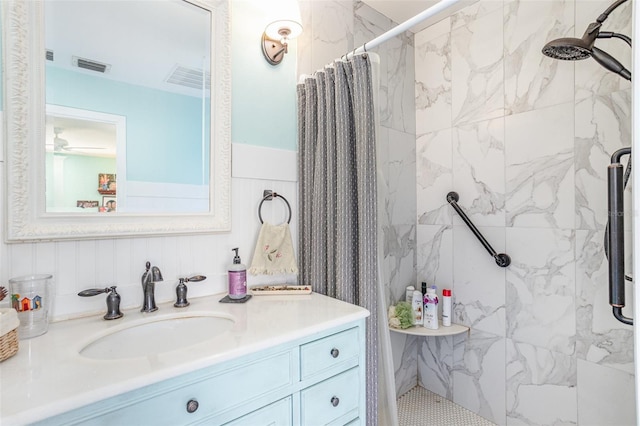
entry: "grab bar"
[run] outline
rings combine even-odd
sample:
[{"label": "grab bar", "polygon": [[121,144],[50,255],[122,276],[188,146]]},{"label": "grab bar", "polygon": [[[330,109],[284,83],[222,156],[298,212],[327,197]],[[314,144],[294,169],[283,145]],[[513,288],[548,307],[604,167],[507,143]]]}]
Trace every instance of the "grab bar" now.
[{"label": "grab bar", "polygon": [[625,305],[624,238],[624,205],[623,194],[624,190],[623,175],[623,167],[620,162],[621,156],[631,154],[631,148],[623,148],[616,151],[611,157],[611,163],[608,167],[608,239],[609,269],[608,273],[609,279],[609,303],[612,307],[613,316],[624,324],[633,325],[633,319],[622,315],[622,309]]},{"label": "grab bar", "polygon": [[459,215],[482,244],[495,260],[498,266],[502,267],[506,267],[510,265],[511,261],[510,257],[506,254],[502,253],[497,253],[487,241],[462,210],[457,203],[459,196],[457,193],[452,191],[447,194],[446,199],[447,201]]}]

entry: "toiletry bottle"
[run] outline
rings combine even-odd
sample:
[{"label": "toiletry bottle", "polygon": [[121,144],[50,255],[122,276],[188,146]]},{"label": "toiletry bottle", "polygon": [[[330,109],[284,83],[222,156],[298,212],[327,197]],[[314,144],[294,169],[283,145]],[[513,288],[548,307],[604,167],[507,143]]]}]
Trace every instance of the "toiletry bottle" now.
[{"label": "toiletry bottle", "polygon": [[433,286],[427,289],[427,292],[424,299],[424,327],[431,329],[438,329],[438,298],[436,294],[436,288],[437,287]]},{"label": "toiletry bottle", "polygon": [[411,286],[407,286],[405,296],[405,301],[409,303],[412,303],[413,293],[415,291],[415,287],[410,285]]},{"label": "toiletry bottle", "polygon": [[421,290],[423,298],[426,294],[427,290],[427,284],[426,282],[422,282],[421,285]]},{"label": "toiletry bottle", "polygon": [[413,293],[412,302],[412,306],[414,317],[414,325],[423,325],[423,300],[421,292],[416,289]]},{"label": "toiletry bottle", "polygon": [[451,326],[452,304],[451,293],[451,289],[442,289],[443,298],[442,296],[443,301],[442,310],[442,326]]},{"label": "toiletry bottle", "polygon": [[241,299],[246,297],[246,266],[240,262],[241,260],[238,254],[238,247],[231,250],[236,252],[233,260],[233,264],[230,265],[228,269],[228,274],[229,296],[232,299]]}]

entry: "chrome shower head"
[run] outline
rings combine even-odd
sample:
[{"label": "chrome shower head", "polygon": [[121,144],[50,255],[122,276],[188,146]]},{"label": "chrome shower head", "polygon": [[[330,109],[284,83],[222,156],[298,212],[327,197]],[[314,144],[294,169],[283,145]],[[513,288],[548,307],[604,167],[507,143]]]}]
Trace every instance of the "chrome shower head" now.
[{"label": "chrome shower head", "polygon": [[560,38],[549,42],[543,47],[542,52],[544,55],[554,59],[563,60],[581,60],[589,58],[591,55],[591,46],[582,39],[574,38]]}]

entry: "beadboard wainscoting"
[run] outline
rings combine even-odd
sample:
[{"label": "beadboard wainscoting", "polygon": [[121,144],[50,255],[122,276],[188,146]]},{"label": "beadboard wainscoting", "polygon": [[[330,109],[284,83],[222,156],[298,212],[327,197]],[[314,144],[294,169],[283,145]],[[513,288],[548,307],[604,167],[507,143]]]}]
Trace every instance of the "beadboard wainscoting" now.
[{"label": "beadboard wainscoting", "polygon": [[[239,156],[235,145],[232,178],[232,231],[228,234],[169,236],[55,242],[37,242],[10,244],[2,243],[0,250],[0,282],[6,283],[10,277],[36,273],[52,273],[56,287],[52,313],[53,321],[104,311],[104,297],[78,298],[77,293],[83,289],[116,285],[121,296],[123,309],[139,306],[142,301],[140,278],[147,260],[162,270],[164,281],[156,284],[156,299],[158,303],[173,300],[179,277],[196,274],[208,276],[206,281],[189,284],[189,297],[198,297],[227,291],[227,267],[233,260],[232,248],[239,247],[243,263],[250,265],[260,226],[257,209],[265,189],[271,189],[285,196],[291,205],[294,219],[297,214],[297,157],[294,151],[242,145]],[[263,220],[273,223],[281,223],[287,219],[288,211],[285,203],[276,200],[262,206]],[[294,283],[297,276],[253,276],[248,273],[248,285],[283,282]],[[291,220],[292,239],[297,242],[296,220]],[[0,164],[1,178],[4,182],[5,165],[4,160]],[[2,182],[3,192],[0,200],[4,217],[4,187]],[[250,170],[255,170],[260,173],[252,176]]]}]

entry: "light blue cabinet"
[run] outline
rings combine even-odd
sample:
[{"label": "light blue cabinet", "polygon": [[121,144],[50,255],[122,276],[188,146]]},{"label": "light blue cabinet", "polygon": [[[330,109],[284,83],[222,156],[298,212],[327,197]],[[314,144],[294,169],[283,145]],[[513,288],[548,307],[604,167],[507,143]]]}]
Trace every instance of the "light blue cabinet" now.
[{"label": "light blue cabinet", "polygon": [[359,371],[356,367],[312,386],[301,391],[301,425],[317,425],[337,424],[344,425],[358,417],[359,401]]},{"label": "light blue cabinet", "polygon": [[[275,402],[255,411],[245,415],[224,425],[225,426],[288,426],[292,425],[292,397],[288,397]],[[209,421],[205,421],[201,424],[209,424]]]},{"label": "light blue cabinet", "polygon": [[[78,424],[101,425],[182,425],[193,424],[247,426],[267,425],[290,426],[365,424],[365,323],[363,319],[268,348],[228,361],[220,363],[107,399],[39,422],[43,425]],[[109,362],[105,362],[104,368],[111,368]]]}]

